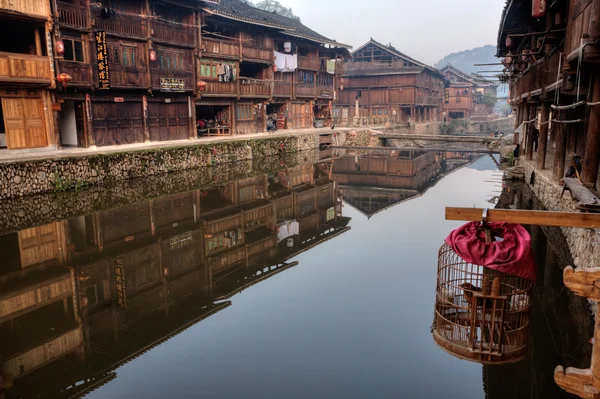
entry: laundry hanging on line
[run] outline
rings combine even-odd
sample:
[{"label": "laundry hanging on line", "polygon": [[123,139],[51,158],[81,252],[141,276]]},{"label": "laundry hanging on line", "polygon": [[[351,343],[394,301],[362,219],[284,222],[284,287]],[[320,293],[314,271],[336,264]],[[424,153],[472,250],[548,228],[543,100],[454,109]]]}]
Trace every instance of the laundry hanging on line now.
[{"label": "laundry hanging on line", "polygon": [[327,60],[327,64],[326,67],[327,73],[331,74],[335,74],[336,65],[336,61],[334,60]]},{"label": "laundry hanging on line", "polygon": [[297,54],[287,54],[281,53],[274,51],[275,61],[275,65],[278,71],[285,72],[292,72],[296,70],[298,66],[298,61]]}]

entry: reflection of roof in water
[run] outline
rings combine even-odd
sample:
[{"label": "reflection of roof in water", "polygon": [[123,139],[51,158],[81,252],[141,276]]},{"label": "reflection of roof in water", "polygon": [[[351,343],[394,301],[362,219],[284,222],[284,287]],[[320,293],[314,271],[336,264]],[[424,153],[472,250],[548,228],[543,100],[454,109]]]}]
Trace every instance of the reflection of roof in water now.
[{"label": "reflection of roof in water", "polygon": [[342,186],[344,194],[344,201],[349,205],[357,210],[367,217],[371,217],[389,208],[421,195],[417,190],[388,189],[373,187],[358,187]]}]

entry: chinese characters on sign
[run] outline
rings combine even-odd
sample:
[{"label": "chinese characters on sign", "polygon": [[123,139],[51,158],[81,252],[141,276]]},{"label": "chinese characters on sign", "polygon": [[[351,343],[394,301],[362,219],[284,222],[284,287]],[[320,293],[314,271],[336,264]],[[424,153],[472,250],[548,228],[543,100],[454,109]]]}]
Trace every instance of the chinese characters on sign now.
[{"label": "chinese characters on sign", "polygon": [[185,83],[184,79],[174,78],[160,78],[160,88],[161,92],[185,92]]},{"label": "chinese characters on sign", "polygon": [[193,238],[191,233],[189,232],[171,238],[170,241],[170,249],[173,249],[182,247],[187,245],[193,242]]},{"label": "chinese characters on sign", "polygon": [[98,69],[99,89],[102,90],[106,90],[110,89],[109,65],[108,60],[108,50],[106,36],[106,31],[99,31],[95,33],[97,53],[97,63]]},{"label": "chinese characters on sign", "polygon": [[117,298],[117,305],[122,308],[126,308],[127,305],[124,275],[124,270],[123,259],[116,258],[118,259],[114,259],[114,267]]}]

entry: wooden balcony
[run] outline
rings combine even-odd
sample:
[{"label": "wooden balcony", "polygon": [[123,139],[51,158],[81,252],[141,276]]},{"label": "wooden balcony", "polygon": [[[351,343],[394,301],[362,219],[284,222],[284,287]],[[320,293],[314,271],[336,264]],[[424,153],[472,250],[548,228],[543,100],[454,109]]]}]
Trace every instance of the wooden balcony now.
[{"label": "wooden balcony", "polygon": [[274,89],[273,96],[276,97],[291,97],[292,93],[292,87],[291,82],[279,81],[275,81],[274,84]]},{"label": "wooden balcony", "polygon": [[20,377],[27,374],[33,370],[50,362],[66,355],[70,352],[79,348],[83,345],[83,331],[81,327],[76,327],[48,341],[26,351],[5,359],[2,365],[3,372],[16,378]]},{"label": "wooden balcony", "polygon": [[317,71],[319,67],[319,61],[317,58],[304,56],[298,56],[298,67],[299,69],[312,70]]},{"label": "wooden balcony", "polygon": [[153,39],[157,42],[167,43],[182,46],[187,46],[194,47],[196,42],[196,30],[192,27],[184,26],[159,20],[155,20],[151,22]]},{"label": "wooden balcony", "polygon": [[237,97],[238,93],[238,82],[214,82],[208,81],[205,91],[202,95],[204,97]]},{"label": "wooden balcony", "polygon": [[240,55],[240,48],[239,43],[232,40],[222,40],[210,38],[204,38],[203,36],[201,43],[201,47],[203,51],[203,56],[217,56],[227,58],[239,59]]},{"label": "wooden balcony", "polygon": [[24,14],[38,19],[46,20],[50,18],[50,2],[43,0],[0,0],[0,13],[17,14]]},{"label": "wooden balcony", "polygon": [[71,296],[73,284],[70,272],[65,272],[55,277],[43,280],[36,284],[34,283],[26,287],[4,294],[0,298],[0,321],[14,317],[26,313],[39,307],[47,305]]},{"label": "wooden balcony", "polygon": [[438,104],[441,99],[433,96],[417,96],[416,100],[416,104],[419,105],[438,105]]},{"label": "wooden balcony", "polygon": [[49,57],[30,55],[26,54],[8,53],[0,52],[0,82],[31,83],[36,83],[51,84],[53,77],[51,71]]},{"label": "wooden balcony", "polygon": [[316,96],[315,93],[315,85],[311,84],[297,84],[295,88],[295,97],[306,97],[313,98]]},{"label": "wooden balcony", "polygon": [[274,58],[274,54],[273,49],[262,48],[246,46],[243,46],[242,51],[242,55],[245,60],[250,60],[262,62],[269,63],[273,62]]},{"label": "wooden balcony", "polygon": [[57,1],[58,13],[59,14],[58,21],[59,24],[65,26],[83,29],[91,28],[89,25],[89,8],[82,7],[73,5],[67,2]]},{"label": "wooden balcony", "polygon": [[87,63],[73,62],[58,60],[58,73],[65,73],[69,74],[72,78],[71,83],[70,81],[69,86],[80,87],[87,87],[91,86],[93,82],[93,78],[91,66]]},{"label": "wooden balcony", "polygon": [[258,80],[254,80],[244,81],[244,79],[240,79],[240,96],[247,97],[270,97],[271,93],[271,86],[270,82]]},{"label": "wooden balcony", "polygon": [[545,58],[532,65],[524,71],[522,76],[514,83],[515,89],[513,95],[522,95],[537,90],[541,95],[541,90],[552,84],[557,80],[557,76],[556,72],[559,68],[560,56],[560,52],[556,52],[547,58]]},{"label": "wooden balcony", "polygon": [[103,18],[99,9],[94,9],[92,12],[92,17],[94,21],[95,29],[105,31],[109,34],[125,37],[140,38],[146,38],[147,34],[147,22],[142,18],[137,16],[120,14],[118,13],[105,19]]}]

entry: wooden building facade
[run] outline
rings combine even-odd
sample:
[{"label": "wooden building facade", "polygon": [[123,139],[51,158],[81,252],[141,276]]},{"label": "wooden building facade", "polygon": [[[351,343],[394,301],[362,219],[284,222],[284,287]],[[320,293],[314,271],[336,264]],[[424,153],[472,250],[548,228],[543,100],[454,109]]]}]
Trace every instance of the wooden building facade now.
[{"label": "wooden building facade", "polygon": [[[296,20],[259,10],[239,0],[188,0],[177,2],[153,0],[56,0],[57,15],[53,37],[57,80],[65,83],[56,90],[56,128],[60,145],[84,147],[198,138],[207,135],[226,135],[265,132],[267,120],[267,109],[283,116],[280,127],[298,128],[311,127],[316,117],[329,111],[335,90],[335,79],[326,70],[327,61],[347,53],[347,49],[309,29]],[[274,72],[276,52],[286,53],[298,63],[285,72]]]},{"label": "wooden building facade", "polygon": [[486,119],[493,111],[493,106],[485,105],[484,98],[485,94],[496,97],[497,85],[477,75],[466,73],[450,65],[448,65],[440,71],[450,84],[445,88],[444,99],[444,115],[446,119],[470,119],[477,120]]},{"label": "wooden building facade", "polygon": [[[508,2],[503,14],[498,39],[498,56],[503,57],[505,79],[510,82],[511,104],[517,113],[517,126],[523,124],[525,129],[519,140],[522,144],[522,157],[534,162],[539,172],[547,168],[557,182],[564,176],[573,156],[577,154],[582,157],[581,182],[588,187],[597,186],[600,154],[600,70],[597,66],[600,61],[600,0],[543,2],[521,0]],[[534,123],[539,130],[539,148],[535,151],[535,141],[532,135]]]},{"label": "wooden building facade", "polygon": [[44,147],[56,144],[53,135],[53,118],[50,91],[54,86],[54,66],[51,47],[52,14],[49,0],[15,0],[0,2],[0,76],[0,150]]},{"label": "wooden building facade", "polygon": [[352,59],[344,62],[335,112],[339,123],[344,125],[358,122],[363,119],[376,123],[395,122],[410,122],[417,123],[439,120],[445,79],[439,71],[402,53],[390,45],[384,45],[372,39],[352,53]]}]

